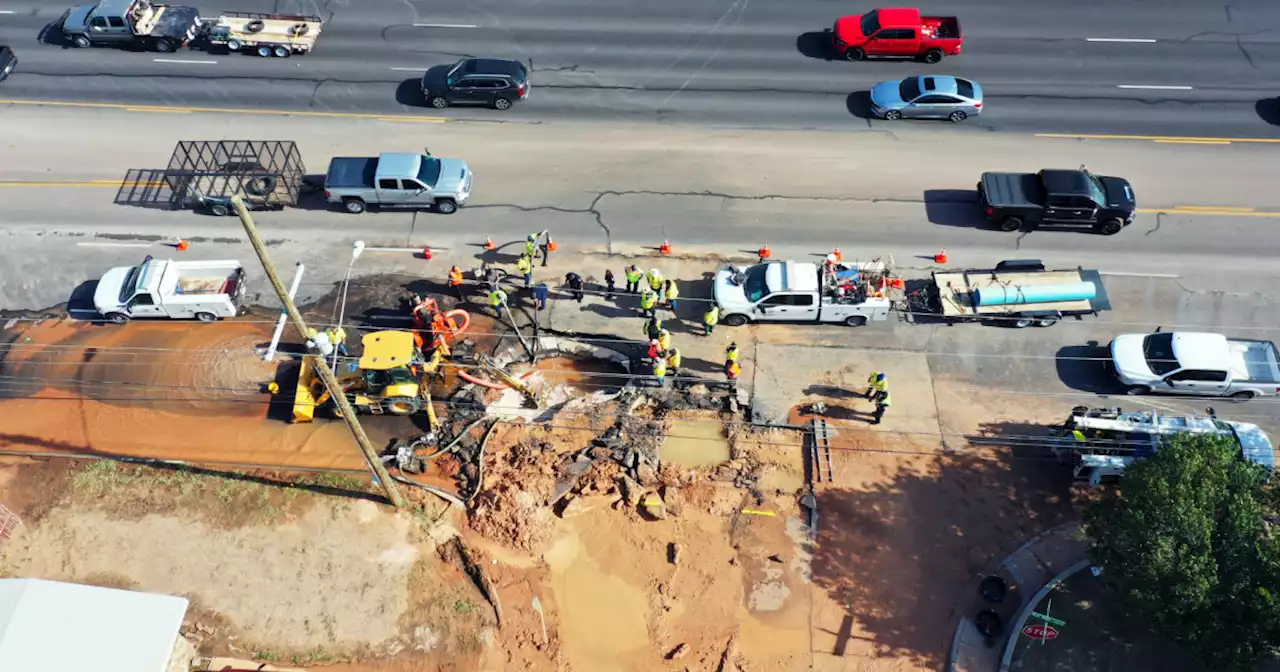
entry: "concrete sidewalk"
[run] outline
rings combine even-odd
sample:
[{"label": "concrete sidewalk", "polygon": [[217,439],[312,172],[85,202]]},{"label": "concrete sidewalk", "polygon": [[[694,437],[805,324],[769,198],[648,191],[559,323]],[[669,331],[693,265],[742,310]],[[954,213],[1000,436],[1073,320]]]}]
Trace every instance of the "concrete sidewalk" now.
[{"label": "concrete sidewalk", "polygon": [[[978,581],[974,582],[972,598],[965,604],[956,628],[948,669],[952,672],[995,672],[1000,669],[1006,641],[1021,634],[1012,631],[1017,616],[1035,597],[1037,592],[1057,576],[1083,559],[1089,545],[1077,520],[1047,530],[1029,540],[1002,561],[990,575],[1000,576],[1008,582],[1009,592],[1004,602],[992,605],[981,599],[978,590]],[[979,611],[990,608],[1001,616],[1005,632],[990,645],[978,631],[972,620]]]}]

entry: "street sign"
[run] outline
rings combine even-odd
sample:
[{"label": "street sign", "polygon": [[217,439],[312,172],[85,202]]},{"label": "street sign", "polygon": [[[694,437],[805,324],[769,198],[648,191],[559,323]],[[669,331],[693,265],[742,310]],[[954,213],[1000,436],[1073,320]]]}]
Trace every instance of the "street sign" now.
[{"label": "street sign", "polygon": [[1035,624],[1026,626],[1022,630],[1023,634],[1030,638],[1042,640],[1055,639],[1059,634],[1059,632],[1054,626]]},{"label": "street sign", "polygon": [[1058,626],[1062,626],[1066,625],[1066,622],[1049,616],[1048,615],[1033,611],[1030,616],[1044,620],[1046,623]]}]

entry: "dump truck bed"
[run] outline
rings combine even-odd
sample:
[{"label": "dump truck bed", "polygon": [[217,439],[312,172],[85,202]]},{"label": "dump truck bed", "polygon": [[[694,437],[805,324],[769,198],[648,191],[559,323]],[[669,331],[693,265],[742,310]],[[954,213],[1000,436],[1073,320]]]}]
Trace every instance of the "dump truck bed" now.
[{"label": "dump truck bed", "polygon": [[[942,314],[948,317],[968,317],[984,315],[999,315],[1032,311],[1059,312],[1065,314],[1080,314],[1096,312],[1110,308],[1100,277],[1096,271],[1079,270],[1006,272],[982,271],[939,272],[933,275]],[[1039,303],[980,306],[973,306],[974,292],[1009,285],[1060,285],[1090,281],[1097,289],[1097,296],[1093,299]]]}]

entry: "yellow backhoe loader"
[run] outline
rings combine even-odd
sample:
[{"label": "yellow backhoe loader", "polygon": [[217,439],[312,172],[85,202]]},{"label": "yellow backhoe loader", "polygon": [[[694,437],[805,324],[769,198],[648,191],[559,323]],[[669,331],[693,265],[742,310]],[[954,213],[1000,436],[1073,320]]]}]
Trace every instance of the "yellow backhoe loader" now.
[{"label": "yellow backhoe loader", "polygon": [[[428,405],[423,377],[438,369],[442,355],[438,350],[426,361],[415,344],[413,331],[382,331],[365,334],[362,339],[363,350],[358,362],[340,361],[335,374],[352,406],[360,413],[408,415],[418,412]],[[324,408],[339,418],[341,409],[332,402],[330,392],[315,370],[315,354],[303,357],[297,385],[293,409],[293,422],[309,422],[313,420],[317,408]]]}]

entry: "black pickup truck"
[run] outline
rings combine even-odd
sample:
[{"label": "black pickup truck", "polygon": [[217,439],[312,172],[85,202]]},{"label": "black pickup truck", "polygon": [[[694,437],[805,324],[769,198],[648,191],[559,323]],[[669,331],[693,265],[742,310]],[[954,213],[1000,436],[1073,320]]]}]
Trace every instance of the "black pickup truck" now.
[{"label": "black pickup truck", "polygon": [[986,216],[998,230],[1011,232],[1044,224],[1068,227],[1089,228],[1098,234],[1113,235],[1134,221],[1136,202],[1131,184],[1122,178],[1093,175],[1082,166],[1079,170],[1042,170],[1036,174],[984,173],[977,187],[980,202]]}]

